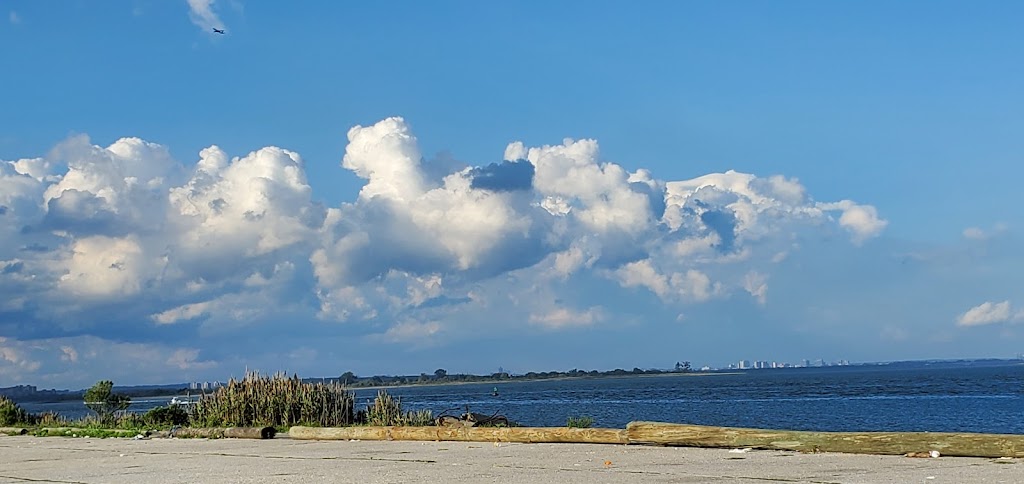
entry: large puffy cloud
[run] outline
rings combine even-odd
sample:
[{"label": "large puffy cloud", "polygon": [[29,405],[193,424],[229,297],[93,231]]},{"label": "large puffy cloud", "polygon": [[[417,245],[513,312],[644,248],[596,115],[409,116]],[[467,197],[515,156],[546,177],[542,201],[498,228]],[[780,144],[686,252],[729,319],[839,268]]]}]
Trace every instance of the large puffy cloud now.
[{"label": "large puffy cloud", "polygon": [[68,259],[63,264],[67,271],[60,278],[59,287],[78,297],[90,297],[131,296],[140,292],[144,281],[153,275],[151,260],[146,258],[142,249],[135,237],[115,238],[100,236],[91,236],[75,240]]},{"label": "large puffy cloud", "polygon": [[792,233],[794,225],[820,225],[831,220],[830,212],[839,212],[838,226],[848,230],[857,245],[878,234],[885,225],[873,207],[852,202],[821,203],[812,201],[799,181],[778,176],[765,178],[729,171],[683,181],[663,182],[644,169],[630,172],[618,164],[602,161],[596,140],[565,140],[559,145],[528,147],[518,141],[506,146],[503,162],[457,171],[434,183],[428,174],[414,134],[402,118],[390,118],[371,126],[352,128],[342,165],[367,180],[357,201],[329,211],[322,235],[322,245],[312,256],[325,312],[336,311],[336,315],[376,314],[376,305],[365,303],[374,297],[356,287],[395,271],[413,276],[435,274],[447,279],[472,280],[537,264],[553,264],[548,273],[567,277],[580,268],[594,268],[626,287],[644,287],[667,301],[702,301],[728,293],[727,286],[746,290],[763,302],[767,284],[749,279],[745,272],[718,282],[703,266],[748,258],[761,238]]},{"label": "large puffy cloud", "polygon": [[527,190],[490,189],[501,182],[500,173],[490,172],[488,188],[474,186],[475,176],[480,176],[480,171],[469,168],[445,176],[438,185],[431,184],[424,169],[416,140],[402,118],[390,118],[372,126],[351,128],[343,165],[367,180],[355,203],[330,210],[322,230],[322,246],[311,255],[316,274],[327,298],[335,291],[396,271],[418,275],[465,273],[487,276],[535,262],[548,242],[543,239],[541,209],[531,206],[531,193]]},{"label": "large puffy cloud", "polygon": [[645,190],[656,183],[646,176],[646,172],[630,173],[617,164],[598,162],[599,149],[596,140],[575,140],[567,139],[560,145],[525,149],[521,143],[514,143],[506,149],[506,158],[525,158],[535,166],[534,186],[548,206],[565,206],[558,210],[550,210],[553,214],[564,215],[571,212],[587,229],[601,233],[616,231],[634,234],[647,230],[659,216],[652,209],[652,203]]},{"label": "large puffy cloud", "polygon": [[[240,348],[251,348],[271,337],[336,334],[421,347],[424,341],[468,341],[478,329],[538,331],[601,331],[617,325],[625,306],[598,300],[584,289],[647,296],[646,304],[659,304],[675,317],[683,306],[709,304],[743,293],[764,307],[771,273],[808,231],[848,231],[853,244],[863,244],[886,227],[874,207],[848,201],[816,202],[796,179],[725,171],[680,181],[662,181],[650,172],[602,160],[596,140],[564,140],[561,144],[529,147],[517,141],[506,146],[502,160],[473,166],[451,160],[425,160],[410,126],[400,117],[351,128],[341,166],[367,181],[354,202],[326,208],[314,202],[301,155],[272,145],[235,158],[214,145],[201,151],[196,163],[186,166],[173,159],[165,146],[127,137],[102,148],[79,136],[63,142],[49,156],[0,163],[0,287],[7,296],[0,304],[0,337],[8,338],[4,357],[10,367],[48,371],[31,362],[59,360],[32,357],[32,342],[87,337],[117,345],[165,345],[160,363],[169,369],[213,370],[218,366],[185,341],[225,342],[237,339]],[[54,355],[80,359],[84,353],[71,345],[53,343]]]},{"label": "large puffy cloud", "polygon": [[168,197],[172,209],[170,215],[176,230],[178,247],[194,258],[253,258],[309,241],[323,221],[323,210],[311,203],[311,189],[306,180],[301,158],[296,153],[274,147],[263,148],[244,157],[230,160],[222,150],[215,146],[202,150],[194,174],[184,186],[170,188]]},{"label": "large puffy cloud", "polygon": [[[7,236],[0,245],[0,258],[5,268],[0,284],[9,296],[4,309],[21,312],[4,323],[56,335],[68,330],[66,323],[46,325],[47,319],[76,320],[74,332],[93,326],[97,332],[117,333],[154,315],[162,315],[182,305],[208,303],[219,298],[267,292],[270,280],[294,276],[294,266],[306,266],[310,247],[323,220],[323,209],[309,201],[311,192],[297,154],[271,146],[232,160],[215,146],[204,150],[192,173],[170,157],[166,147],[134,138],[123,138],[106,147],[92,145],[86,137],[75,137],[59,145],[48,158],[0,163],[0,182],[5,210],[0,228]],[[117,315],[97,317],[89,311],[108,310],[111,304],[121,305]],[[54,173],[54,166],[67,166],[65,173]],[[205,314],[215,314],[215,305]]]}]

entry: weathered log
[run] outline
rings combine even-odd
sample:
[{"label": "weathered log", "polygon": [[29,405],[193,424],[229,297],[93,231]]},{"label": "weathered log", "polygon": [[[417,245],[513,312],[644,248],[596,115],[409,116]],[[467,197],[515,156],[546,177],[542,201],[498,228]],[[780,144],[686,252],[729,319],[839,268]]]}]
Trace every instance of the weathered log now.
[{"label": "weathered log", "polygon": [[215,439],[224,438],[224,428],[186,428],[173,429],[169,434],[171,437],[184,438],[204,438]]},{"label": "weathered log", "polygon": [[342,427],[316,427],[292,426],[289,430],[289,437],[293,439],[312,440],[369,440],[373,441],[386,440],[391,440],[389,436],[389,427],[382,427],[376,426],[372,427],[364,426]]},{"label": "weathered log", "polygon": [[224,429],[224,438],[230,438],[253,439],[272,439],[276,433],[276,429],[273,427],[233,427]]},{"label": "weathered log", "polygon": [[0,434],[11,435],[24,435],[28,432],[26,428],[14,427],[0,427]]},{"label": "weathered log", "polygon": [[409,426],[383,427],[337,427],[325,428],[296,426],[290,428],[289,437],[296,439],[319,440],[384,440],[429,441],[498,442],[539,443],[588,443],[627,444],[626,431],[619,429],[551,427],[439,427],[435,426],[413,427]]},{"label": "weathered log", "polygon": [[673,424],[652,422],[632,422],[627,425],[626,431],[629,444],[653,444],[675,446],[772,449],[806,452],[831,452],[865,454],[902,455],[909,453],[936,451],[945,456],[990,457],[1024,457],[1024,435],[999,434],[908,432],[833,432],[787,431]]},{"label": "weathered log", "polygon": [[273,438],[277,431],[272,427],[231,427],[227,428],[180,428],[170,432],[170,436],[184,438],[209,438],[213,439],[224,438],[265,439]]}]

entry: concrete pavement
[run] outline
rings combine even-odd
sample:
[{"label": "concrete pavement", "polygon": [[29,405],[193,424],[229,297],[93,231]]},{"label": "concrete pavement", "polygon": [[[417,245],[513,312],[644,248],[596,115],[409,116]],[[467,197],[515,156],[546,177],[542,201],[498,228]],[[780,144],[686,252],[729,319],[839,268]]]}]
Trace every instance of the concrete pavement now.
[{"label": "concrete pavement", "polygon": [[1024,461],[1016,459],[956,458],[916,458],[843,454],[803,454],[775,451],[731,452],[727,449],[710,449],[588,444],[509,444],[444,442],[308,441],[281,438],[262,440],[151,439],[147,440],[14,436],[0,436],[0,483],[48,482],[69,483],[172,483],[215,482],[247,483],[268,482],[358,482],[362,484],[419,482],[440,483],[572,483],[591,484],[633,482],[652,483],[754,483],[773,482],[806,483],[1024,483]]}]

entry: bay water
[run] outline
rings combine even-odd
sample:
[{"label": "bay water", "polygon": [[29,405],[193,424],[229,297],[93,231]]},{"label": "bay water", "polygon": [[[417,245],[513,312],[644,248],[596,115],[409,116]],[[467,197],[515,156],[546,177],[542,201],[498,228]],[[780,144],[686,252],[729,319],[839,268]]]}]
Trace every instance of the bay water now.
[{"label": "bay water", "polygon": [[[641,420],[723,426],[822,431],[928,431],[1004,433],[1024,434],[1024,364],[1008,362],[997,365],[940,365],[907,368],[888,365],[751,370],[732,373],[699,373],[511,382],[413,386],[387,388],[388,393],[400,398],[406,410],[429,409],[436,415],[444,413],[457,416],[467,411],[484,414],[499,414],[526,426],[565,426],[569,416],[592,417],[595,427],[623,428],[628,422]],[[52,411],[75,418],[88,414],[81,401],[50,403],[23,402],[22,407],[31,412]],[[167,403],[171,396],[135,399],[130,410],[142,412]],[[355,389],[357,409],[364,406],[375,397],[376,389]]]}]

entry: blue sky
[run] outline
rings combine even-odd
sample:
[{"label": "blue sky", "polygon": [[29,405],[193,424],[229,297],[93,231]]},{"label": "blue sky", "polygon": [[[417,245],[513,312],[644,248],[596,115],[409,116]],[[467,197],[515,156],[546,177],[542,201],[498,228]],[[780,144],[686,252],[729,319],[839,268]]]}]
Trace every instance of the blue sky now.
[{"label": "blue sky", "polygon": [[819,358],[864,361],[923,358],[1010,357],[1024,351],[1021,243],[1024,109],[1022,7],[1014,2],[823,3],[415,2],[388,4],[134,1],[3,2],[0,11],[0,64],[0,294],[0,383],[82,388],[103,377],[124,384],[223,378],[253,368],[312,376],[385,373],[527,371],[579,368],[670,367],[680,359],[719,367],[739,359],[794,361]]}]

